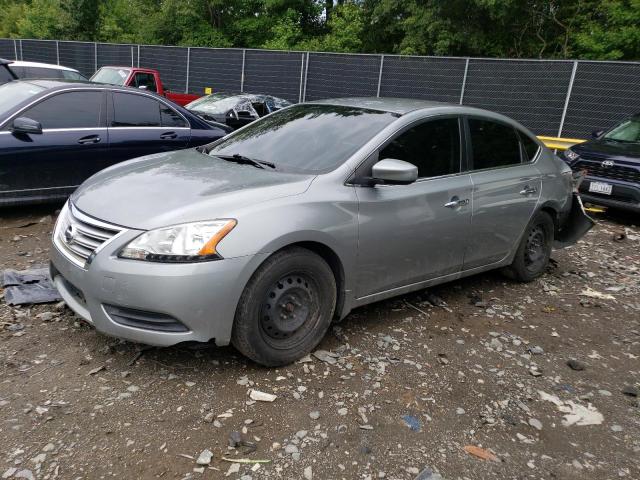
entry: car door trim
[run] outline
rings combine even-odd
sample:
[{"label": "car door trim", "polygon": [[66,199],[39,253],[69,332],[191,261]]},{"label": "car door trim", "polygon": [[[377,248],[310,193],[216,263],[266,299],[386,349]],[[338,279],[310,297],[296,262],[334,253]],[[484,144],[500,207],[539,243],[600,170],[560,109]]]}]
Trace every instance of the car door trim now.
[{"label": "car door trim", "polygon": [[7,193],[16,193],[32,191],[54,190],[61,189],[76,188],[80,185],[70,185],[68,186],[61,186],[49,187],[33,188],[17,190],[1,190],[0,193],[4,194]]}]

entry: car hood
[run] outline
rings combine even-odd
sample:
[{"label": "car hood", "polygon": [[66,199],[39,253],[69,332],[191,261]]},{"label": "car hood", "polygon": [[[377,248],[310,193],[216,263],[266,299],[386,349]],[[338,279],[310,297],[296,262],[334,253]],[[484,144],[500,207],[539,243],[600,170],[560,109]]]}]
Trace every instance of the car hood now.
[{"label": "car hood", "polygon": [[278,198],[301,194],[308,188],[314,177],[310,175],[292,174],[257,168],[251,165],[233,163],[203,154],[194,149],[189,149],[146,156],[116,165],[100,172],[84,182],[71,197],[72,203],[81,211],[95,218],[124,227],[146,230],[179,223],[229,217],[242,208]]},{"label": "car hood", "polygon": [[600,140],[595,140],[576,145],[572,149],[574,152],[586,158],[602,159],[621,160],[640,162],[640,144],[634,143],[628,143]]}]

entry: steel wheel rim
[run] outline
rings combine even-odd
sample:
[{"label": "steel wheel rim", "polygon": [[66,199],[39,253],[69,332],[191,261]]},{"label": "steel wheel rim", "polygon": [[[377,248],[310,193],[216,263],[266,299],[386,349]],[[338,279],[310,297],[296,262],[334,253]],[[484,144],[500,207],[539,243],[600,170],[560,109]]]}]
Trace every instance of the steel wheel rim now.
[{"label": "steel wheel rim", "polygon": [[303,341],[312,330],[319,320],[319,303],[316,283],[309,275],[299,272],[294,272],[282,277],[268,289],[261,307],[260,324],[261,333],[265,341],[274,348],[281,349],[288,349],[294,347]]},{"label": "steel wheel rim", "polygon": [[529,231],[525,248],[524,263],[528,271],[536,272],[543,268],[546,262],[547,253],[546,244],[546,234],[542,225],[537,225]]}]

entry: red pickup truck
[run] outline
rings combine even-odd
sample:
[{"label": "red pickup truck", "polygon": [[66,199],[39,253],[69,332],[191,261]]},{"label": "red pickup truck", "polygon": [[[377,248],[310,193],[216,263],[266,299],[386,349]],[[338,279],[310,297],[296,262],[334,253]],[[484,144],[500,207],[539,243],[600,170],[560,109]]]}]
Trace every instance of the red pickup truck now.
[{"label": "red pickup truck", "polygon": [[183,106],[200,97],[200,95],[170,92],[162,83],[159,72],[155,69],[111,66],[105,66],[98,69],[90,79],[92,82],[134,87],[154,92],[170,100],[179,105]]}]

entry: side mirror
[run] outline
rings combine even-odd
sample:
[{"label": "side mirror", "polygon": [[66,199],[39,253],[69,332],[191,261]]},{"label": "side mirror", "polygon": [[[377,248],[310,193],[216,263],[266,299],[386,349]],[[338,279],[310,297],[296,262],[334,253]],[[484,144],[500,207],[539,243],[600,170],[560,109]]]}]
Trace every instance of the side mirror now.
[{"label": "side mirror", "polygon": [[383,159],[375,164],[372,168],[372,176],[374,180],[381,180],[388,184],[397,184],[401,185],[410,184],[416,181],[418,177],[418,170],[416,166],[403,160],[391,159]]},{"label": "side mirror", "polygon": [[604,132],[603,130],[597,130],[593,131],[592,134],[591,134],[593,138],[597,138],[601,136]]},{"label": "side mirror", "polygon": [[31,134],[42,134],[42,127],[41,123],[37,121],[27,117],[19,117],[15,119],[14,118],[11,129],[12,133]]}]

